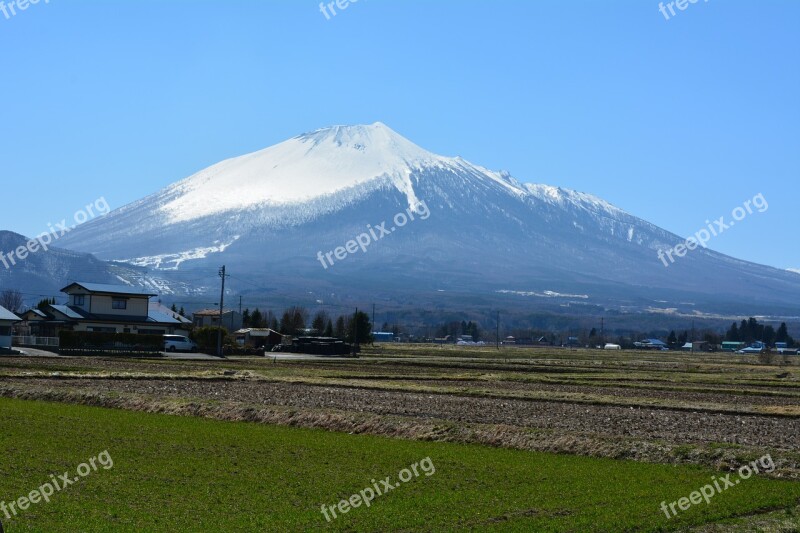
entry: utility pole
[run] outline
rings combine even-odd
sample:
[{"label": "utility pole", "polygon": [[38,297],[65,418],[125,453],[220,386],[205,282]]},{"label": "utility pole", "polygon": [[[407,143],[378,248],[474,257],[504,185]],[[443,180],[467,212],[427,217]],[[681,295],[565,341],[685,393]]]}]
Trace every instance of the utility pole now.
[{"label": "utility pole", "polygon": [[376,330],[375,319],[375,305],[373,302],[372,309],[372,326],[374,332]]},{"label": "utility pole", "polygon": [[499,334],[499,325],[500,315],[499,311],[497,311],[496,318],[496,349],[499,350],[500,343]]},{"label": "utility pole", "polygon": [[692,323],[692,335],[691,339],[692,347],[691,352],[694,353],[695,330],[695,322],[693,318]]},{"label": "utility pole", "polygon": [[358,309],[357,306],[355,310],[354,321],[354,331],[353,348],[352,346],[353,353],[353,357],[357,357],[358,341]]},{"label": "utility pole", "polygon": [[221,287],[221,293],[219,307],[219,326],[217,340],[217,353],[218,357],[223,357],[222,346],[222,337],[224,301],[225,285],[226,269],[223,265],[219,271],[219,274],[222,280]]},{"label": "utility pole", "polygon": [[604,317],[601,317],[601,345],[603,348],[605,344],[604,337]]}]

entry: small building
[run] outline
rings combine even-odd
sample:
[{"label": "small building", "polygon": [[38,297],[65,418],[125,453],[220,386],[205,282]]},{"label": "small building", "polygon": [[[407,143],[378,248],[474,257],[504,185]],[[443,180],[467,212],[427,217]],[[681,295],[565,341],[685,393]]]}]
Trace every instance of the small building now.
[{"label": "small building", "polygon": [[[14,336],[22,337],[42,335],[43,326],[47,324],[48,316],[45,312],[37,308],[26,311],[20,315],[21,321],[14,326]],[[55,336],[52,332],[49,336]]]},{"label": "small building", "polygon": [[373,342],[378,343],[394,342],[395,338],[393,332],[373,332]]},{"label": "small building", "polygon": [[684,344],[680,349],[684,351],[697,352],[707,352],[712,351],[710,344],[706,341],[696,341],[694,342],[688,342]]},{"label": "small building", "polygon": [[580,342],[578,337],[573,336],[569,336],[566,345],[569,347],[577,347],[581,346]]},{"label": "small building", "polygon": [[10,350],[12,345],[12,332],[14,324],[20,321],[20,317],[0,306],[0,350]]},{"label": "small building", "polygon": [[248,328],[239,330],[234,333],[235,339],[240,346],[245,346],[255,348],[262,348],[269,349],[282,343],[284,337],[279,333],[269,328]]},{"label": "small building", "polygon": [[648,350],[668,350],[668,345],[664,342],[658,339],[645,339],[645,340],[633,343],[636,348]]},{"label": "small building", "polygon": [[[193,313],[193,318],[192,322],[195,328],[210,327],[220,327],[220,313],[219,309],[206,309]],[[229,332],[235,332],[243,327],[242,315],[235,311],[231,310],[224,310],[222,314],[222,327]]]},{"label": "small building", "polygon": [[726,341],[722,343],[722,352],[736,352],[746,347],[746,343],[742,342]]},{"label": "small building", "polygon": [[536,344],[540,345],[541,346],[547,346],[552,344],[550,340],[545,336],[542,336],[537,339],[536,340]]}]

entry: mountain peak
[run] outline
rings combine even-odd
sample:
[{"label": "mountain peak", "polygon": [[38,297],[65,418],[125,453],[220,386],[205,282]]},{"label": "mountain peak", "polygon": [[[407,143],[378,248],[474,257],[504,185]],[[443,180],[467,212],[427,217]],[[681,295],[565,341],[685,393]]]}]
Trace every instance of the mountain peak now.
[{"label": "mountain peak", "polygon": [[401,159],[406,163],[411,164],[434,160],[437,156],[423,149],[382,123],[378,122],[370,125],[339,125],[321,129],[294,138],[306,143],[312,143],[316,147],[328,148],[332,145],[338,148],[344,148],[393,160]]},{"label": "mountain peak", "polygon": [[165,192],[173,199],[162,207],[162,211],[174,222],[187,221],[218,213],[264,205],[282,205],[303,202],[334,193],[378,179],[388,179],[400,190],[408,194],[410,206],[416,202],[410,180],[412,171],[426,167],[445,165],[448,160],[421,148],[380,122],[369,125],[335,126],[306,133],[260,151],[224,161],[206,169],[170,187]]}]

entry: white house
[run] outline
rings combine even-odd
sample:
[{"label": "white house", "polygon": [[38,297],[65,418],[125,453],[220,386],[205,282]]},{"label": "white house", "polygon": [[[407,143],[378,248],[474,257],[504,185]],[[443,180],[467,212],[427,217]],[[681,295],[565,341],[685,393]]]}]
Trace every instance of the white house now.
[{"label": "white house", "polygon": [[188,320],[165,309],[158,303],[149,300],[156,295],[149,291],[128,286],[78,282],[74,282],[61,290],[70,298],[66,305],[45,305],[43,309],[27,313],[26,318],[31,329],[31,335],[45,335],[58,336],[58,331],[62,330],[159,335],[170,334],[187,335],[191,325]]},{"label": "white house", "polygon": [[20,321],[20,318],[6,309],[0,306],[0,349],[10,349],[12,344],[12,328],[13,324]]}]

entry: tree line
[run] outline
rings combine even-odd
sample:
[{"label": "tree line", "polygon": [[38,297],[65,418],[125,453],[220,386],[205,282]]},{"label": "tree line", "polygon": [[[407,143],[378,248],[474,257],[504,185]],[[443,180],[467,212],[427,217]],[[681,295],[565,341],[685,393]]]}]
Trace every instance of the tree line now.
[{"label": "tree line", "polygon": [[742,320],[740,324],[734,322],[725,335],[725,340],[733,342],[743,342],[749,344],[758,341],[762,341],[768,345],[772,345],[777,342],[784,342],[793,347],[794,340],[788,333],[788,329],[785,322],[780,325],[777,331],[770,325],[759,324],[756,318],[751,317],[749,320]]},{"label": "tree line", "polygon": [[242,314],[243,328],[268,328],[287,336],[294,336],[311,335],[341,339],[347,342],[369,343],[373,341],[372,330],[372,324],[368,314],[360,311],[356,314],[340,315],[334,319],[325,310],[318,311],[309,322],[309,312],[304,307],[294,306],[285,310],[279,318],[270,311],[263,313],[257,308],[252,311],[245,309]]}]

